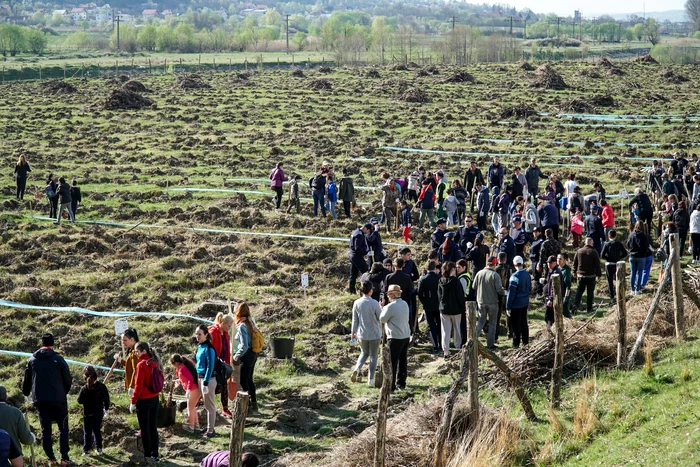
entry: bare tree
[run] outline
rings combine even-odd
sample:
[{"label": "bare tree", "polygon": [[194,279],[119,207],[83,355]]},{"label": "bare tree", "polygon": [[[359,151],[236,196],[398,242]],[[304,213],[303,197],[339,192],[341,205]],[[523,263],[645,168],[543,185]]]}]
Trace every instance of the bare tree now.
[{"label": "bare tree", "polygon": [[700,0],[686,0],[685,7],[686,13],[689,19],[693,24],[696,30],[700,29]]}]

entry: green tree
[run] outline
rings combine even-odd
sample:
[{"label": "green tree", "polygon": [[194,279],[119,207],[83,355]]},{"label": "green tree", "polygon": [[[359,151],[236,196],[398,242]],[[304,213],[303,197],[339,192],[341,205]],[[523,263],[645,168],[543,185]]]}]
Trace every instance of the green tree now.
[{"label": "green tree", "polygon": [[289,18],[289,27],[297,30],[298,31],[303,31],[308,32],[310,22],[303,15],[299,14],[292,14]]},{"label": "green tree", "polygon": [[170,26],[166,25],[162,25],[157,27],[156,43],[156,47],[158,51],[165,52],[171,52],[177,50],[177,39],[174,30]]},{"label": "green tree", "polygon": [[0,53],[5,56],[9,53],[12,57],[24,49],[25,39],[23,29],[19,26],[12,24],[0,24]]},{"label": "green tree", "polygon": [[36,29],[29,29],[25,31],[25,38],[27,49],[32,53],[41,55],[45,49],[47,45],[48,41],[44,34],[40,31]]},{"label": "green tree", "polygon": [[[68,36],[65,40],[64,45],[72,47],[80,48],[89,47],[90,43],[89,37],[85,31],[77,31],[72,34]],[[114,35],[116,42],[116,32]]]},{"label": "green tree", "polygon": [[309,43],[307,34],[303,32],[298,32],[292,37],[291,42],[297,47],[298,51],[303,51],[307,47]]},{"label": "green tree", "polygon": [[382,65],[385,63],[385,59],[390,39],[390,33],[384,17],[380,16],[374,18],[371,29],[371,49],[378,61]]},{"label": "green tree", "polygon": [[325,50],[332,50],[337,46],[339,32],[341,28],[341,25],[338,19],[333,17],[323,23],[320,34],[321,40],[321,48]]},{"label": "green tree", "polygon": [[138,41],[139,45],[143,50],[150,51],[155,51],[157,40],[157,27],[151,24],[148,24],[141,29],[138,33]]},{"label": "green tree", "polygon": [[700,29],[700,0],[687,0],[685,3],[685,8],[688,19],[692,22],[695,29]]},{"label": "green tree", "polygon": [[264,23],[269,26],[275,26],[280,27],[282,24],[282,18],[281,14],[273,9],[268,8],[263,19]]},{"label": "green tree", "polygon": [[89,29],[90,25],[89,21],[85,20],[83,22],[82,20],[79,24],[82,30],[86,31]]},{"label": "green tree", "polygon": [[[133,53],[137,51],[139,46],[137,30],[133,26],[125,25],[121,25],[119,29],[119,41],[117,41],[117,33],[116,28],[111,37],[112,49],[117,50],[118,49],[129,53]],[[87,41],[87,34],[86,39]]]},{"label": "green tree", "polygon": [[63,16],[59,14],[54,14],[51,18],[49,24],[53,27],[58,27],[63,25],[65,21],[64,20]]},{"label": "green tree", "polygon": [[645,31],[645,25],[642,23],[637,23],[632,27],[632,31],[635,38],[639,41],[643,39]]},{"label": "green tree", "polygon": [[193,28],[190,24],[184,23],[180,23],[175,29],[175,34],[177,46],[178,50],[183,53],[194,53],[197,49],[197,45],[194,36],[195,32]]},{"label": "green tree", "polygon": [[654,18],[648,18],[645,29],[645,36],[648,41],[653,45],[651,46],[657,45],[660,41],[660,33],[658,25]]}]

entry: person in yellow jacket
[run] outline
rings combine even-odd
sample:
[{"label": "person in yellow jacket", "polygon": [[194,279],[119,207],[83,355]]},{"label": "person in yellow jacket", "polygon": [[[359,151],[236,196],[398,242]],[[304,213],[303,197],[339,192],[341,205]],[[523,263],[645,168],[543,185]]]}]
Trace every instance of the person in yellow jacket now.
[{"label": "person in yellow jacket", "polygon": [[120,365],[125,368],[125,374],[124,387],[128,392],[130,397],[134,393],[136,366],[138,363],[138,357],[135,355],[134,348],[137,342],[139,342],[137,331],[133,328],[129,328],[121,335],[122,342],[126,351],[126,355],[122,355],[121,352],[114,355],[114,359],[119,361]]}]

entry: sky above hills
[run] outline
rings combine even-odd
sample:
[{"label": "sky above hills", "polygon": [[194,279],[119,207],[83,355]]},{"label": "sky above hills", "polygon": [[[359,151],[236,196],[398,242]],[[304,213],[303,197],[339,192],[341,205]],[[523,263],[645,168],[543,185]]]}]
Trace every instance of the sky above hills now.
[{"label": "sky above hills", "polygon": [[641,12],[645,10],[648,12],[658,12],[668,10],[680,10],[684,9],[685,0],[619,0],[615,1],[605,0],[579,0],[571,1],[549,0],[511,0],[504,2],[518,9],[529,8],[533,11],[539,13],[555,13],[561,16],[567,16],[572,15],[575,10],[581,10],[585,17],[591,17],[595,15],[606,14],[619,14]]}]

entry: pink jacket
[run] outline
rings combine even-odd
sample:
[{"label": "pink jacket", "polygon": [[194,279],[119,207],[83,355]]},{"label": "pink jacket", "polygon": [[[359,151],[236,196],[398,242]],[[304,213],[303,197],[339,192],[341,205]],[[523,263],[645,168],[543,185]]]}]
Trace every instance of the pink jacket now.
[{"label": "pink jacket", "polygon": [[281,168],[276,168],[271,172],[269,177],[271,181],[271,187],[282,187],[284,181],[288,181],[288,177],[286,176]]},{"label": "pink jacket", "polygon": [[579,217],[574,215],[571,219],[571,231],[576,234],[581,235],[583,232],[583,220]]},{"label": "pink jacket", "polygon": [[193,390],[198,388],[198,385],[194,378],[190,372],[185,365],[181,365],[176,371],[176,374],[179,379],[182,386],[184,390]]},{"label": "pink jacket", "polygon": [[614,227],[615,223],[614,222],[614,209],[609,205],[607,205],[602,208],[602,223],[603,227]]}]

